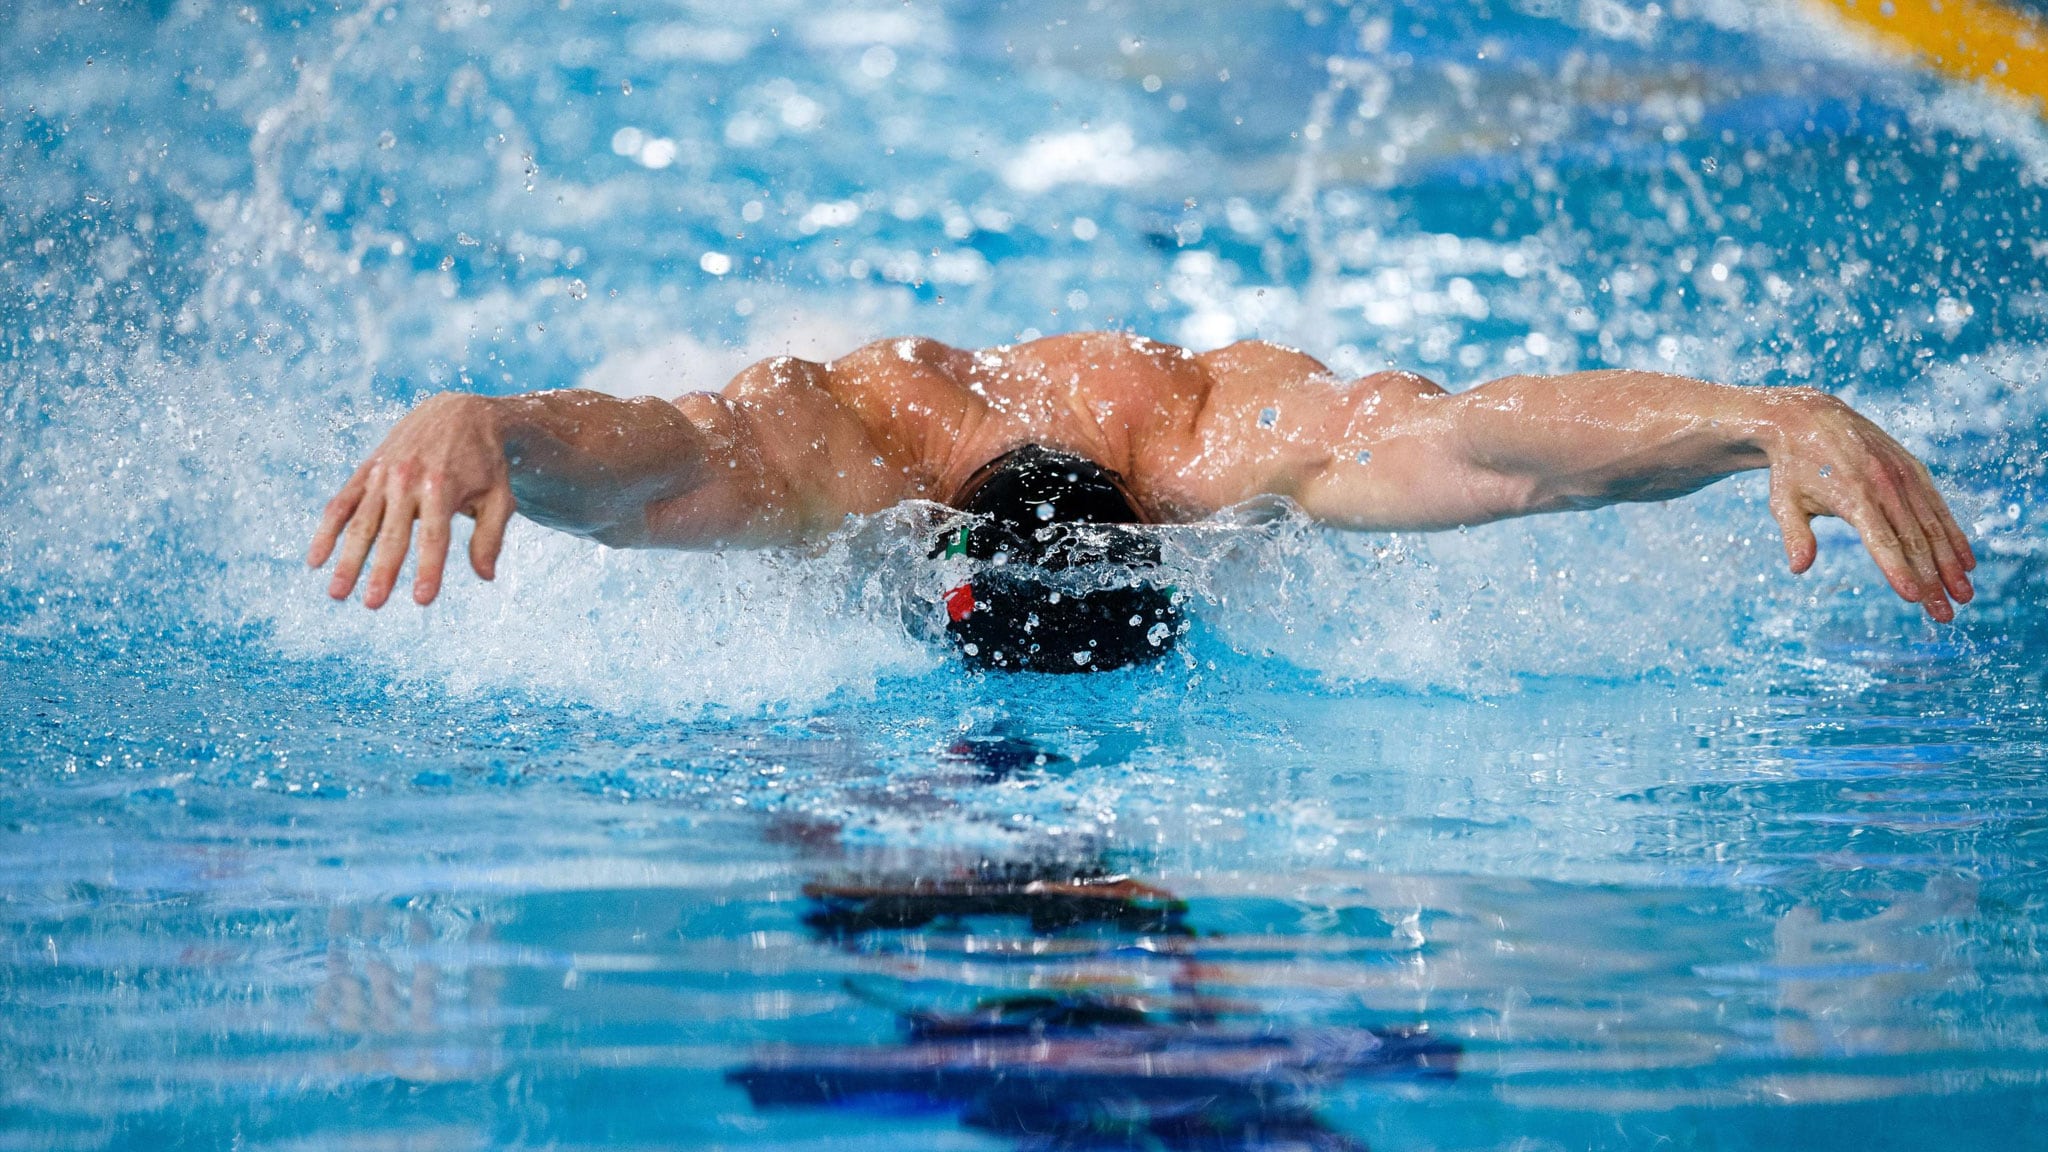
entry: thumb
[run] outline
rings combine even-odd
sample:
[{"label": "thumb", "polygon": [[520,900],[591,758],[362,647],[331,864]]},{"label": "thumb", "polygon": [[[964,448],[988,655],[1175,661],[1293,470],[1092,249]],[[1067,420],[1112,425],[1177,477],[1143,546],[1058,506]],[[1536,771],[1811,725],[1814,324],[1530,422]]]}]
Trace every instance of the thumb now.
[{"label": "thumb", "polygon": [[1780,528],[1790,571],[1795,574],[1802,574],[1811,567],[1817,557],[1817,540],[1810,526],[1812,515],[1802,507],[1789,482],[1781,480],[1774,468],[1772,478],[1769,505],[1770,511]]}]

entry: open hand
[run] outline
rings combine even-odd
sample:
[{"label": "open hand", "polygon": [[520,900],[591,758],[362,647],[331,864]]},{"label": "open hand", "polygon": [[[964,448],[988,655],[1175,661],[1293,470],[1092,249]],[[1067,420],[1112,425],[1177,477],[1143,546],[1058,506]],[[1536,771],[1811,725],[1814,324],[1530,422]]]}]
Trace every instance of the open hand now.
[{"label": "open hand", "polygon": [[458,393],[432,396],[403,418],[328,504],[307,554],[308,566],[319,568],[341,546],[328,594],[336,599],[348,598],[366,562],[372,559],[363,603],[374,610],[388,601],[411,543],[414,520],[419,521],[419,552],[413,591],[414,602],[425,606],[438,596],[450,543],[452,517],[459,512],[477,520],[469,549],[471,565],[481,579],[492,580],[508,520],[516,508],[500,433],[488,398]]},{"label": "open hand", "polygon": [[1791,571],[1802,574],[1814,563],[1818,546],[1809,521],[1820,515],[1836,515],[1852,524],[1898,596],[1921,605],[1930,617],[1943,623],[1954,619],[1954,603],[1967,603],[1975,594],[1967,573],[1977,565],[1968,541],[1923,464],[1876,425],[1834,397],[1809,389],[1789,389],[1772,397],[1775,440],[1767,448],[1770,459],[1770,509],[1782,532]]}]

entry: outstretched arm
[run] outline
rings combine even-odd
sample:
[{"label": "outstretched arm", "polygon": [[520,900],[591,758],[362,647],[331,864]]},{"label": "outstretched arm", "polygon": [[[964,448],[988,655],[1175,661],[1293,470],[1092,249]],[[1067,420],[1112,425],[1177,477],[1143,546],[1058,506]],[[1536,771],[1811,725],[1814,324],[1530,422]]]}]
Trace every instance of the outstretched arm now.
[{"label": "outstretched arm", "polygon": [[[1974,594],[1967,573],[1976,565],[1969,543],[1922,464],[1882,430],[1844,403],[1816,390],[1733,387],[1657,373],[1605,369],[1550,377],[1511,376],[1453,395],[1409,373],[1384,373],[1339,387],[1323,414],[1291,424],[1275,418],[1267,435],[1291,440],[1290,450],[1272,453],[1264,490],[1292,496],[1312,515],[1339,526],[1364,529],[1441,528],[1543,512],[1676,497],[1743,470],[1770,469],[1770,503],[1794,573],[1809,569],[1818,551],[1810,520],[1832,514],[1851,522],[1897,594],[1944,622]],[[1228,436],[1249,439],[1241,418]],[[1226,372],[1217,381],[1226,392],[1232,382]]]},{"label": "outstretched arm", "polygon": [[569,390],[496,398],[450,393],[432,397],[405,416],[328,505],[308,554],[315,568],[340,551],[328,593],[346,599],[368,562],[365,604],[375,609],[388,600],[419,523],[414,600],[425,605],[438,595],[456,513],[476,518],[470,561],[480,578],[492,579],[506,524],[515,510],[541,524],[619,547],[710,547],[731,543],[789,543],[828,531],[850,513],[872,511],[896,502],[903,475],[878,466],[873,443],[861,423],[832,397],[825,366],[786,358],[764,362],[741,374],[723,395],[690,394],[672,403],[649,397],[625,400],[594,392]]}]

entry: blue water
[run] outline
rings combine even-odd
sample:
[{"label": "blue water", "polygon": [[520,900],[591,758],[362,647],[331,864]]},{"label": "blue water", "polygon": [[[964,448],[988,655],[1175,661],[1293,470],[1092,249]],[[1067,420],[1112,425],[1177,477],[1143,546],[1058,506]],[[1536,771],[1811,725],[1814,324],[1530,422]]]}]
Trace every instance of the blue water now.
[{"label": "blue water", "polygon": [[[0,1148],[1332,1148],[1427,1149],[2035,1147],[2048,1112],[2048,782],[2048,534],[2043,533],[2048,127],[1997,92],[1941,81],[1804,7],[1746,3],[1042,4],[74,4],[32,0],[0,10]],[[1198,608],[1190,642],[1161,668],[1081,679],[973,676],[914,632],[940,591],[891,515],[797,555],[620,554],[516,524],[496,585],[460,578],[431,610],[331,605],[298,560],[320,501],[409,402],[442,387],[680,392],[782,350],[821,356],[908,331],[975,345],[1101,325],[1207,346],[1254,335],[1298,344],[1346,372],[1400,363],[1462,388],[1496,374],[1621,364],[1843,393],[1925,455],[1978,543],[1980,599],[1944,629],[1897,603],[1839,524],[1812,574],[1788,577],[1755,477],[1683,501],[1422,537],[1334,537],[1292,520],[1181,529],[1167,549]]]}]

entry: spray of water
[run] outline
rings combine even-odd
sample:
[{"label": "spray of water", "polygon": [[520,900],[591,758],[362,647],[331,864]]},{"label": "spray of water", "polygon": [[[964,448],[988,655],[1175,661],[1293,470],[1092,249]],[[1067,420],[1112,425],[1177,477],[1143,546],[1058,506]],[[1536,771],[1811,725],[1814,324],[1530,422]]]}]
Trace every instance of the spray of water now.
[{"label": "spray of water", "polygon": [[[2039,432],[2040,255],[2031,248],[2048,133],[1989,94],[1948,88],[1747,6],[1654,18],[1617,4],[1492,30],[1405,16],[1349,19],[1289,133],[1185,180],[1163,174],[1203,146],[1110,89],[1052,67],[1018,74],[1084,109],[1078,129],[963,86],[988,17],[954,13],[945,34],[892,44],[889,65],[822,24],[793,38],[824,65],[798,70],[751,13],[603,24],[568,13],[543,37],[462,8],[377,3],[297,27],[202,4],[108,17],[110,36],[171,63],[121,72],[29,46],[70,42],[34,13],[6,25],[11,58],[46,61],[0,84],[9,135],[0,227],[6,272],[0,561],[9,630],[138,629],[167,616],[255,630],[290,657],[344,656],[369,677],[434,693],[542,692],[629,711],[800,711],[932,672],[950,658],[906,623],[936,612],[946,575],[921,555],[915,509],[872,519],[805,553],[697,555],[618,553],[525,526],[514,531],[495,586],[456,579],[440,605],[372,613],[327,603],[297,562],[318,503],[414,397],[441,386],[500,391],[577,382],[625,394],[709,386],[761,353],[834,354],[874,335],[922,329],[969,343],[1012,338],[1020,315],[1054,328],[1116,322],[1206,345],[1255,334],[1308,346],[1344,372],[1411,363],[1461,386],[1495,373],[1633,363],[1755,383],[1812,382],[1851,394],[1934,460],[1990,555],[1983,618],[2026,621],[2041,562]],[[1898,637],[1914,628],[1843,531],[1826,540],[1819,571],[1786,578],[1757,484],[1738,481],[1686,502],[1425,537],[1337,537],[1284,511],[1162,533],[1202,626],[1158,677],[1213,675],[1249,660],[1289,664],[1328,684],[1491,692],[1530,676],[1784,675],[1826,663],[1815,631]],[[1659,72],[1656,49],[1673,36],[1720,39],[1745,60],[1801,61],[1801,99],[1770,77]],[[1506,49],[1526,27],[1574,45],[1550,57]],[[1807,129],[1853,103],[1875,127]],[[941,140],[979,134],[993,156],[952,155]],[[926,164],[918,180],[891,188],[886,173],[908,156]],[[1224,69],[1240,92],[1258,72],[1249,60]],[[1857,226],[1877,220],[1894,261]]]}]

